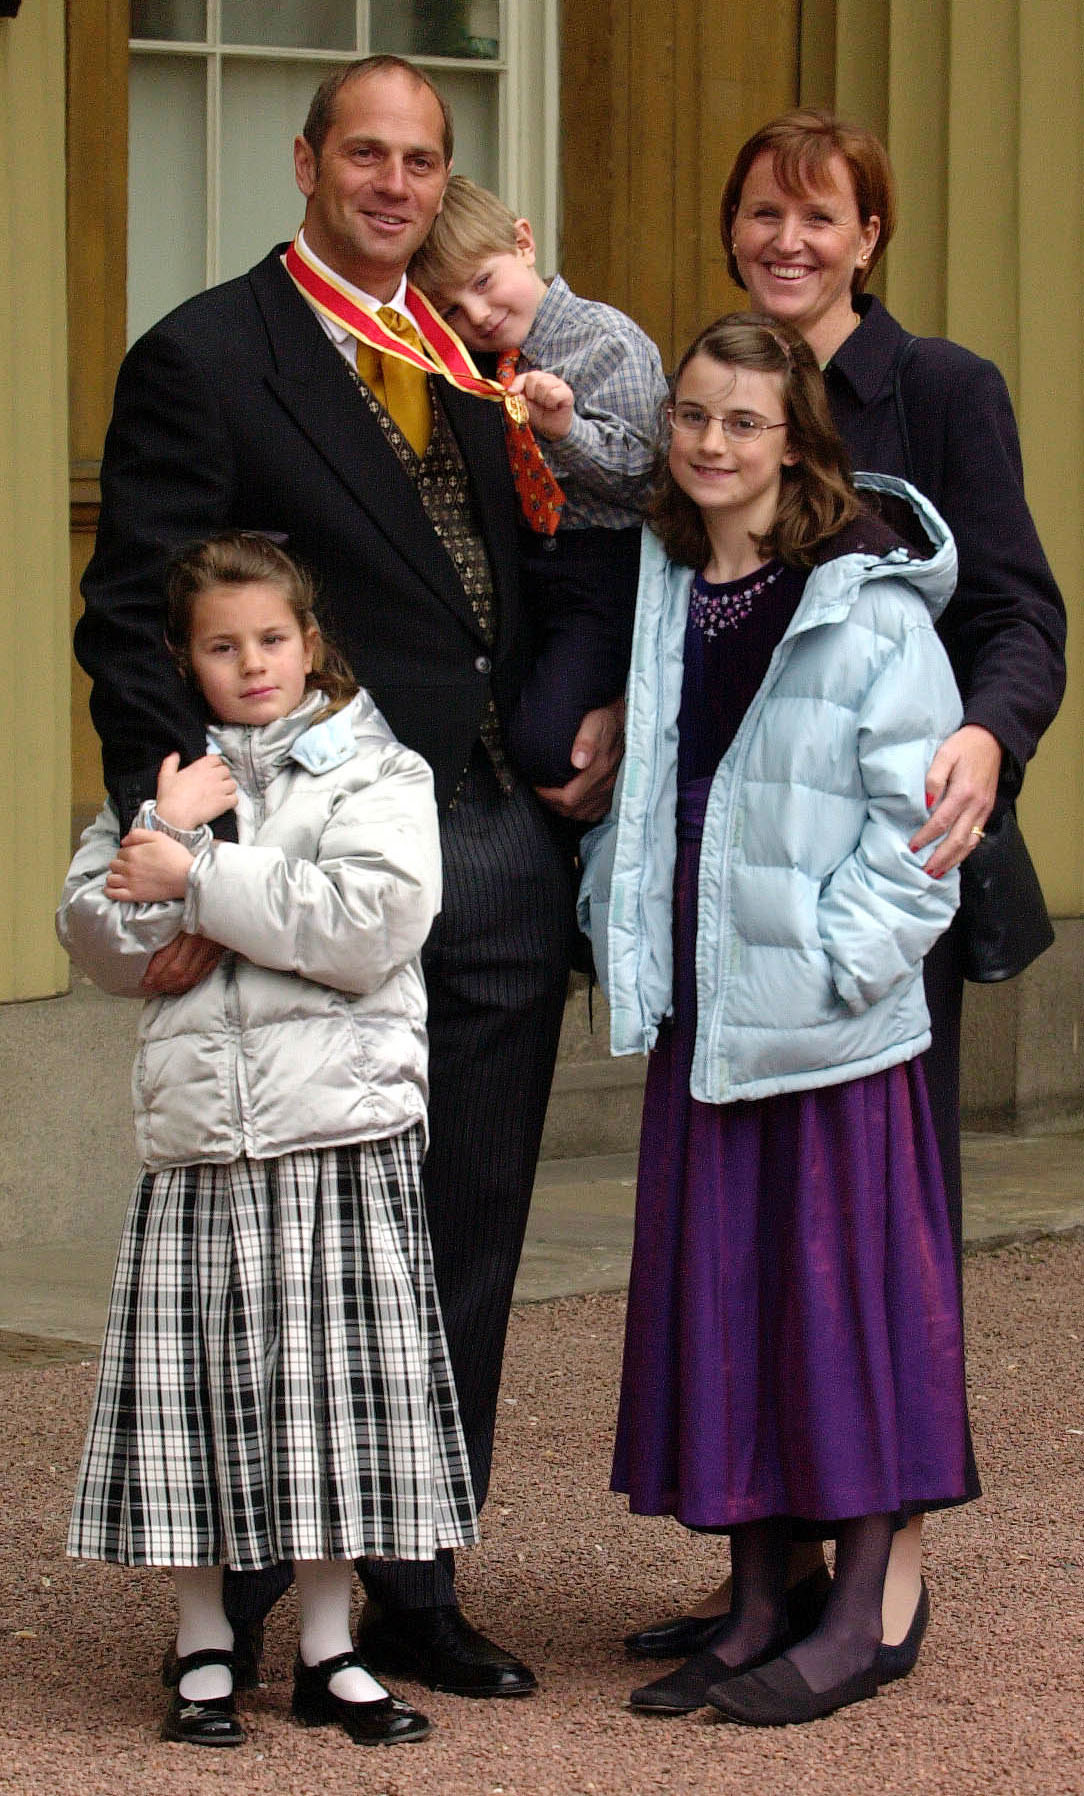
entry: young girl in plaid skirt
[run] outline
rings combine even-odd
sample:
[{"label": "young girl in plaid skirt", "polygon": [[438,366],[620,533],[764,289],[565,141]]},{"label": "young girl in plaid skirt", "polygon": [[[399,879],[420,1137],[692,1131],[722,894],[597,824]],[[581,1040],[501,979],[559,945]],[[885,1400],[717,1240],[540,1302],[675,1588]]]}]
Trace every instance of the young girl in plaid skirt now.
[{"label": "young girl in plaid skirt", "polygon": [[[395,740],[377,709],[318,633],[309,580],[270,540],[237,532],[197,546],[171,568],[167,628],[181,671],[201,689],[210,717],[207,756],[182,770],[175,754],[162,763],[156,795],[122,841],[109,803],[84,836],[62,892],[57,931],[76,963],[107,991],[134,996],[154,954],[187,936],[218,946],[211,970],[192,990],[146,1004],[132,1086],[142,1167],[123,1230],[97,1389],[71,1521],[68,1551],[80,1557],[171,1568],[178,1598],[177,1681],[162,1737],[200,1745],[237,1746],[245,1739],[233,1707],[233,1635],[222,1604],[223,1565],[246,1571],[292,1560],[302,1617],[292,1713],[308,1725],[338,1721],[356,1741],[384,1743],[422,1738],[428,1721],[372,1679],[353,1650],[349,1626],[352,1562],[358,1555],[419,1559],[478,1538],[471,1483],[434,1282],[421,1186],[426,1096],[425,998],[418,956],[440,902],[440,846],[429,767]],[[238,840],[215,839],[208,825],[232,811]]]}]

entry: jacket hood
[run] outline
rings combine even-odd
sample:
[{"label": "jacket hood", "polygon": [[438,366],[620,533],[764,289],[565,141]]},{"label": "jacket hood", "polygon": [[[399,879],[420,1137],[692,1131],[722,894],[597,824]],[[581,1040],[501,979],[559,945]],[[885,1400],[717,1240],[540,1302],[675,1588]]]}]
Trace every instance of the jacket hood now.
[{"label": "jacket hood", "polygon": [[856,574],[866,579],[880,575],[906,579],[922,598],[933,621],[939,617],[955,590],[957,575],[957,553],[951,533],[935,507],[907,481],[894,476],[859,471],[855,476],[855,485],[866,498],[868,509],[825,546],[826,560],[818,566],[819,601],[809,622],[818,622],[838,613],[846,601],[846,589],[854,590]]}]

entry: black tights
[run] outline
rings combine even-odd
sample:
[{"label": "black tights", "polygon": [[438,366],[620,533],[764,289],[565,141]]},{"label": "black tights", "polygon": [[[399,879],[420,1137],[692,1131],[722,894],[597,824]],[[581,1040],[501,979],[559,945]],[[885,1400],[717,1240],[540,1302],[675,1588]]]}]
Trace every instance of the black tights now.
[{"label": "black tights", "polygon": [[[833,1587],[817,1629],[786,1651],[812,1690],[826,1690],[871,1665],[880,1641],[882,1592],[894,1525],[890,1514],[851,1518],[838,1525]],[[712,1643],[712,1651],[727,1665],[737,1665],[768,1652],[782,1635],[785,1623],[785,1582],[791,1529],[787,1518],[774,1518],[733,1528],[731,1533],[732,1601],[727,1624]]]}]

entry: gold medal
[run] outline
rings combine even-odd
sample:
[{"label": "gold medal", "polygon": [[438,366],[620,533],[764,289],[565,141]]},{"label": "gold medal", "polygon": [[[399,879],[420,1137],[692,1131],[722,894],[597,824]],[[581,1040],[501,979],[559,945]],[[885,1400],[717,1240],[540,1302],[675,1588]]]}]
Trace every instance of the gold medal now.
[{"label": "gold medal", "polygon": [[510,419],[517,425],[523,425],[528,422],[529,414],[527,403],[522,395],[506,393],[504,399],[504,405]]}]

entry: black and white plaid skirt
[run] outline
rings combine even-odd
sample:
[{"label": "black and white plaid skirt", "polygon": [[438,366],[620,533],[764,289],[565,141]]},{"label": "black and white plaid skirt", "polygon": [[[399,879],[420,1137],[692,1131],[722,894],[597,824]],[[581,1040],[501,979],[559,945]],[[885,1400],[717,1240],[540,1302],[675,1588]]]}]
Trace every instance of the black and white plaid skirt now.
[{"label": "black and white plaid skirt", "polygon": [[246,1570],[289,1559],[431,1558],[438,1548],[476,1541],[477,1525],[467,1459],[436,1291],[421,1188],[422,1131],[417,1126],[399,1136],[339,1149],[295,1152],[276,1159],[170,1169],[142,1175],[129,1206],[118,1258],[98,1382],[67,1542],[71,1555],[135,1565],[227,1565]]}]

